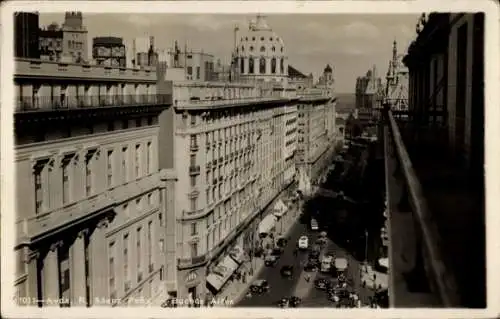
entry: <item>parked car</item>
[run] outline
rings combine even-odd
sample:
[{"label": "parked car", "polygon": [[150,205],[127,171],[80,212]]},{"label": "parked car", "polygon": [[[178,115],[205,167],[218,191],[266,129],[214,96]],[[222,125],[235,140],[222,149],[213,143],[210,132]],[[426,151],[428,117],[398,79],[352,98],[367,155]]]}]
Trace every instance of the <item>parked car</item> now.
[{"label": "parked car", "polygon": [[253,282],[250,287],[250,290],[252,293],[259,294],[269,291],[270,287],[267,281],[265,280],[260,279]]},{"label": "parked car", "polygon": [[278,302],[278,306],[282,308],[294,307],[298,307],[301,302],[301,300],[299,297],[293,296],[291,297],[285,297],[281,298]]},{"label": "parked car", "polygon": [[290,296],[289,302],[290,300],[290,305],[293,307],[298,307],[300,304],[302,300],[300,300],[302,299],[296,296],[292,296],[291,298]]},{"label": "parked car", "polygon": [[278,247],[273,248],[271,252],[272,255],[277,256],[281,256],[284,251],[284,249],[280,247],[276,246]]},{"label": "parked car", "polygon": [[304,267],[304,271],[309,272],[316,272],[318,269],[318,267],[316,263],[314,263],[308,262]]},{"label": "parked car", "polygon": [[285,277],[292,277],[293,275],[293,266],[289,265],[286,265],[282,267],[280,271],[280,274]]},{"label": "parked car", "polygon": [[306,236],[301,236],[299,239],[298,244],[298,248],[301,249],[307,249],[308,247],[308,237]]}]

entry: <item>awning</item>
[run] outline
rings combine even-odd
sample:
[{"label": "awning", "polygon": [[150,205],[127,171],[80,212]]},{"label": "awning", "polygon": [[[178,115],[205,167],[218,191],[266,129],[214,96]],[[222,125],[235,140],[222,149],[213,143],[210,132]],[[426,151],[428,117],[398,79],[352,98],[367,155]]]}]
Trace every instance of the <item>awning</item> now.
[{"label": "awning", "polygon": [[335,267],[339,270],[344,270],[347,268],[348,262],[347,264],[347,259],[343,258],[336,258],[335,261]]},{"label": "awning", "polygon": [[380,258],[378,261],[378,262],[381,266],[387,268],[388,270],[389,266],[389,262],[388,258]]},{"label": "awning", "polygon": [[277,217],[279,218],[281,217],[287,212],[288,208],[283,202],[280,198],[276,203],[273,210],[273,214]]},{"label": "awning", "polygon": [[226,256],[212,271],[207,277],[206,282],[211,286],[217,291],[223,286],[238,267],[238,265],[230,256]]},{"label": "awning", "polygon": [[245,257],[245,254],[243,250],[240,246],[236,245],[231,250],[229,254],[230,257],[239,264],[240,264],[244,261]]},{"label": "awning", "polygon": [[262,220],[259,224],[258,228],[259,234],[265,233],[269,233],[274,226],[276,221],[276,217],[274,215],[270,214],[265,217]]}]

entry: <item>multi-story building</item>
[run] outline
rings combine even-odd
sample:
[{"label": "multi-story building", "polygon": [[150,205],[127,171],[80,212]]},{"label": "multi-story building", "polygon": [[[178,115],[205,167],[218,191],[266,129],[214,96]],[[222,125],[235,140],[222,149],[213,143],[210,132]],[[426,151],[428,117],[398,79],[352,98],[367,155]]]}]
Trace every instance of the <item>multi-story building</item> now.
[{"label": "multi-story building", "polygon": [[182,69],[185,76],[185,80],[202,81],[209,81],[218,80],[215,73],[214,60],[214,56],[205,52],[202,50],[198,51],[185,47],[180,49],[177,42],[175,42],[174,48],[166,52],[167,56],[167,65],[172,68]]},{"label": "multi-story building", "polygon": [[39,43],[39,14],[35,12],[16,12],[14,15],[14,45],[15,43],[14,53],[15,57],[22,58],[36,59],[40,58]]},{"label": "multi-story building", "polygon": [[166,216],[172,213],[167,201],[161,206],[161,199],[173,197],[171,184],[175,177],[170,169],[159,171],[158,143],[159,135],[158,116],[171,105],[171,83],[157,79],[154,71],[19,59],[15,63],[15,82],[17,102],[14,115],[15,127],[16,202],[15,287],[20,300],[39,300],[39,306],[49,305],[56,300],[62,300],[61,306],[84,306],[109,305],[109,300],[114,299],[124,302],[133,297],[153,297],[165,289],[168,278],[175,272],[165,268],[165,261],[176,258],[166,252]]},{"label": "multi-story building", "polygon": [[304,74],[290,65],[288,67],[288,84],[291,86],[295,87],[298,91],[305,90],[314,86],[314,81],[312,73],[308,76]]},{"label": "multi-story building", "polygon": [[256,81],[269,82],[269,81],[286,83],[288,79],[288,60],[283,39],[277,35],[267,23],[263,16],[258,15],[256,20],[249,22],[248,30],[244,30],[237,34],[238,40],[236,46],[235,53],[237,77],[239,81]]},{"label": "multi-story building", "polygon": [[39,31],[39,39],[40,57],[45,60],[69,62],[74,63],[81,63],[88,60],[87,33],[88,33],[86,28],[83,24],[83,17],[81,12],[66,12],[64,21],[61,27],[54,23]]},{"label": "multi-story building", "polygon": [[92,56],[93,59],[97,65],[103,65],[115,67],[126,67],[126,49],[122,38],[116,37],[96,37],[93,39]]},{"label": "multi-story building", "polygon": [[297,169],[302,171],[311,181],[315,181],[320,177],[320,173],[330,164],[334,152],[333,142],[329,138],[336,135],[335,128],[335,101],[333,97],[324,90],[315,88],[301,92],[298,108],[298,140],[296,160]]},{"label": "multi-story building", "polygon": [[409,111],[391,110],[391,104],[387,105],[384,140],[387,201],[389,221],[390,305],[394,307],[449,307],[486,308],[486,264],[484,160],[484,55],[485,13],[434,13],[423,17],[417,28],[418,35],[408,49],[404,62],[409,70]]},{"label": "multi-story building", "polygon": [[356,95],[356,109],[365,109],[374,108],[378,107],[379,98],[379,94],[382,89],[382,80],[378,77],[377,72],[375,65],[371,69],[373,70],[368,70],[365,76],[357,78],[356,83],[356,87],[355,91]]},{"label": "multi-story building", "polygon": [[[175,246],[178,259],[177,296],[204,296],[208,292],[217,293],[231,274],[229,267],[220,279],[214,279],[213,268],[228,258],[228,253],[236,247],[248,253],[252,244],[248,239],[253,237],[258,221],[256,217],[262,208],[272,200],[285,186],[285,174],[290,174],[290,167],[285,165],[286,155],[290,156],[293,148],[284,130],[292,131],[293,122],[285,123],[294,117],[292,107],[287,106],[294,101],[285,97],[263,96],[260,89],[252,84],[181,81],[174,83],[174,107],[170,115],[163,118],[162,126],[168,132],[162,145],[173,145],[174,152],[165,155],[172,157],[168,165],[175,167],[178,179],[175,190],[175,215],[172,220],[177,220]],[[285,139],[289,142],[287,152],[282,152]]]}]

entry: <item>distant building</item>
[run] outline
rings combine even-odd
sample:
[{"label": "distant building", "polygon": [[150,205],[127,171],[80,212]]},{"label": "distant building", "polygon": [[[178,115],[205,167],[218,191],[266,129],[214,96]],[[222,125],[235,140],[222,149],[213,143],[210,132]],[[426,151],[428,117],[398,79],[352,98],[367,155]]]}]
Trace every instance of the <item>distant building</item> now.
[{"label": "distant building", "polygon": [[379,99],[379,95],[382,89],[382,83],[381,78],[377,77],[376,67],[374,65],[372,69],[368,71],[365,76],[357,78],[356,83],[356,108],[360,109],[363,108],[375,108]]},{"label": "distant building", "polygon": [[87,39],[87,30],[83,23],[83,17],[81,12],[65,12],[65,19],[61,27],[55,22],[44,28],[40,29],[39,34],[39,42],[40,58],[46,60],[79,63],[85,62],[88,58]]},{"label": "distant building", "polygon": [[218,63],[217,70],[214,64],[214,56],[208,53],[187,48],[186,45],[182,50],[176,41],[174,45],[174,48],[162,53],[165,57],[169,68],[184,70],[185,76],[184,80],[209,81],[217,80],[220,76],[220,81],[229,80],[229,75],[230,73],[229,66],[223,66],[221,62]]},{"label": "distant building", "polygon": [[132,41],[132,47],[130,52],[131,56],[131,67],[139,68],[150,67],[155,67],[158,60],[158,54],[156,51],[154,41],[154,36],[149,37],[143,37],[137,38]]},{"label": "distant building", "polygon": [[384,94],[385,101],[389,103],[394,110],[408,110],[409,76],[408,68],[402,62],[404,55],[398,55],[397,48],[397,42],[394,40],[393,47],[393,54],[392,59],[389,63],[389,67],[386,76],[386,82]]},{"label": "distant building", "polygon": [[93,39],[92,56],[97,65],[104,65],[118,67],[126,67],[126,49],[122,38],[114,37],[97,37]]},{"label": "distant building", "polygon": [[299,91],[307,88],[311,88],[313,85],[313,75],[311,74],[308,76],[296,69],[292,66],[288,65],[288,82],[290,86],[294,87]]},{"label": "distant building", "polygon": [[40,54],[38,46],[39,36],[38,32],[39,30],[39,14],[34,12],[19,12],[14,14],[14,51],[15,57],[22,58],[40,59]]}]

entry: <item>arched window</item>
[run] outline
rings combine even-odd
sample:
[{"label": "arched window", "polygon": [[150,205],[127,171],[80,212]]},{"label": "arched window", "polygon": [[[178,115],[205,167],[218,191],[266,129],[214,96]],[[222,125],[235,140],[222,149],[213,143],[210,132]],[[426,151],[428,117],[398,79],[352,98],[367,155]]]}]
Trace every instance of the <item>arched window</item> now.
[{"label": "arched window", "polygon": [[252,37],[252,41],[255,41],[257,39],[254,37]]},{"label": "arched window", "polygon": [[283,74],[284,74],[284,59],[281,59],[280,62],[280,73]]},{"label": "arched window", "polygon": [[271,37],[268,39],[271,41],[273,41],[273,38]]},{"label": "arched window", "polygon": [[262,46],[261,45],[260,52],[265,52],[265,48],[266,47]]},{"label": "arched window", "polygon": [[283,52],[284,48],[282,46],[281,48],[281,52]]},{"label": "arched window", "polygon": [[273,46],[272,48],[272,52],[275,52],[276,50],[277,49]]},{"label": "arched window", "polygon": [[245,59],[243,56],[240,60],[240,73],[244,73],[244,69]]},{"label": "arched window", "polygon": [[253,46],[250,46],[249,50],[252,52],[253,50]]},{"label": "arched window", "polygon": [[263,57],[260,58],[259,67],[259,73],[261,74],[265,74],[266,72],[266,59]]},{"label": "arched window", "polygon": [[264,37],[261,37],[260,40],[263,41],[264,41]]},{"label": "arched window", "polygon": [[276,59],[274,56],[271,61],[271,71],[274,75],[276,72],[276,67],[277,67],[276,63]]},{"label": "arched window", "polygon": [[253,74],[254,72],[254,59],[255,58],[251,57],[249,59],[249,72],[247,73]]},{"label": "arched window", "polygon": [[242,46],[241,49],[242,52],[246,51],[245,50],[244,46]]}]

